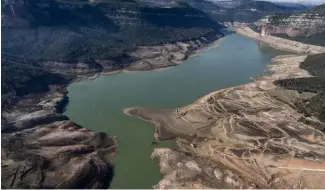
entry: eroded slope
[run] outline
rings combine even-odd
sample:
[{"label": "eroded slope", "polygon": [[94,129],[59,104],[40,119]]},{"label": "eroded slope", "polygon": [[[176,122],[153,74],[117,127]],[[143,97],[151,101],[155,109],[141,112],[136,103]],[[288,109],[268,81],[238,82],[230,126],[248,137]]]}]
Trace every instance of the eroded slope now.
[{"label": "eroded slope", "polygon": [[114,174],[114,169],[112,161],[116,151],[116,144],[115,139],[110,137],[104,133],[93,132],[74,123],[65,116],[54,113],[48,110],[41,110],[30,113],[22,113],[17,111],[8,113],[3,113],[2,118],[1,153],[1,173],[2,188],[101,188],[108,188]]},{"label": "eroded slope", "polygon": [[[307,56],[282,56],[273,59],[280,64],[270,66],[269,70],[273,72],[273,75],[261,78],[249,84],[221,90],[212,93],[198,100],[193,104],[177,109],[165,110],[142,108],[130,108],[125,110],[126,113],[156,124],[157,128],[156,137],[164,139],[177,138],[178,150],[164,149],[155,149],[152,157],[157,159],[164,177],[154,188],[201,188],[205,187],[210,188],[321,188],[325,187],[323,179],[325,175],[325,136],[319,125],[309,124],[299,121],[304,115],[296,110],[294,104],[296,100],[306,100],[314,97],[315,93],[305,92],[300,93],[296,91],[283,89],[274,85],[273,81],[281,79],[291,78],[310,77],[309,73],[298,66],[304,61]],[[311,116],[306,119],[322,125],[317,118]]]}]

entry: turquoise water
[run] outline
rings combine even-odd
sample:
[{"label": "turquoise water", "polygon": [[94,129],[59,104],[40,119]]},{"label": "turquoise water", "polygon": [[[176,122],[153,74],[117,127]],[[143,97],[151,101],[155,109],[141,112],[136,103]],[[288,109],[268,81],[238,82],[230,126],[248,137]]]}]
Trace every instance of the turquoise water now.
[{"label": "turquoise water", "polygon": [[[101,76],[95,80],[91,81],[82,81],[71,84],[68,88],[70,101],[65,114],[70,117],[73,121],[85,127],[95,131],[101,131],[118,137],[119,147],[118,157],[115,160],[115,176],[111,188],[150,188],[161,179],[159,168],[156,164],[150,157],[154,147],[151,146],[154,130],[154,126],[150,124],[123,114],[123,108],[137,106],[141,106],[163,108],[173,108],[184,106],[209,93],[216,90],[250,82],[249,77],[256,76],[263,73],[266,65],[270,64],[271,58],[282,53],[271,48],[260,48],[260,46],[256,41],[234,34],[229,34],[220,41],[219,46],[204,50],[199,56],[193,57],[176,67],[173,67],[158,71],[148,72],[136,72],[124,73],[108,76]],[[164,142],[163,146],[172,146],[172,142]]]}]

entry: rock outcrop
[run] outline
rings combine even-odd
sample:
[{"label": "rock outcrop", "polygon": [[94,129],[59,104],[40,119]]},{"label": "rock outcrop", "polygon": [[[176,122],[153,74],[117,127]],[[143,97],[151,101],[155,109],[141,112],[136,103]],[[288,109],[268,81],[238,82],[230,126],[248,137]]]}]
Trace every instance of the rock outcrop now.
[{"label": "rock outcrop", "polygon": [[115,138],[109,137],[107,134],[99,132],[93,132],[74,123],[67,117],[56,112],[64,108],[66,101],[66,95],[62,94],[55,94],[45,96],[39,104],[38,97],[31,96],[18,101],[14,108],[6,110],[2,110],[1,143],[1,173],[2,188],[58,188],[62,189],[75,188],[108,188],[114,175],[114,171],[113,158],[116,152],[117,144]]},{"label": "rock outcrop", "polygon": [[2,188],[59,188],[63,189],[74,188],[108,188],[114,175],[114,171],[113,158],[116,152],[116,148],[117,144],[115,139],[101,132],[93,132],[74,123],[67,117],[61,114],[64,110],[69,100],[65,86],[79,75],[84,75],[93,74],[99,70],[93,69],[82,64],[70,64],[57,63],[39,64],[38,62],[8,54],[2,53],[2,89],[1,138],[1,172]]},{"label": "rock outcrop", "polygon": [[259,26],[267,25],[266,29],[266,33],[271,35],[274,34],[285,34],[290,37],[305,36],[309,36],[325,32],[325,4],[324,4],[302,13],[291,13],[271,15],[265,17],[261,19],[257,22]]}]

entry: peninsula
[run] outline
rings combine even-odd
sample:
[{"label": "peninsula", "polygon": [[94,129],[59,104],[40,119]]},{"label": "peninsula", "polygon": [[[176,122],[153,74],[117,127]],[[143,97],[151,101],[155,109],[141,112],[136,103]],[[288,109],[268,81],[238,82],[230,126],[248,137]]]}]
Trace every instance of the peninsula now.
[{"label": "peninsula", "polygon": [[164,178],[153,188],[162,189],[173,188],[321,188],[325,186],[323,179],[325,175],[325,162],[323,158],[325,153],[324,131],[325,127],[324,101],[324,72],[317,72],[325,69],[324,60],[325,54],[316,54],[324,52],[324,47],[308,45],[269,36],[265,38],[247,28],[236,30],[240,33],[272,45],[275,39],[280,43],[273,47],[301,53],[309,53],[315,55],[289,55],[279,56],[273,59],[274,64],[267,68],[273,74],[258,78],[248,84],[220,90],[211,93],[199,99],[190,105],[175,109],[158,109],[138,107],[128,108],[123,111],[127,114],[155,124],[157,129],[155,136],[157,140],[176,139],[178,149],[156,148],[151,157],[157,160]]}]

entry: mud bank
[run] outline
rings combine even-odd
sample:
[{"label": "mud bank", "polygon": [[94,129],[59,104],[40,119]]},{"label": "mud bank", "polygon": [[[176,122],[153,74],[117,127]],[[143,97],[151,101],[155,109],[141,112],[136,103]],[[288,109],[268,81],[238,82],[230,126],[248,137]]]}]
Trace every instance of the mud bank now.
[{"label": "mud bank", "polygon": [[[248,84],[220,90],[209,94],[199,99],[192,104],[181,108],[166,110],[136,107],[124,110],[128,114],[153,123],[164,130],[156,130],[161,139],[168,138],[165,134],[158,131],[166,131],[175,138],[179,149],[173,150],[166,148],[156,148],[151,157],[157,160],[164,178],[154,188],[173,188],[320,188],[325,187],[324,176],[325,178],[325,138],[324,133],[313,126],[297,121],[304,116],[292,107],[292,102],[298,99],[307,99],[313,97],[314,93],[299,93],[295,91],[282,89],[274,85],[273,81],[280,79],[306,77],[311,76],[308,72],[299,68],[300,63],[305,60],[306,56],[280,56],[273,59],[277,64],[272,65],[267,69],[274,74],[268,76],[264,76],[253,82]],[[315,117],[308,118],[317,121]]]},{"label": "mud bank", "polygon": [[241,28],[237,28],[236,31],[239,34],[256,40],[270,45],[271,47],[282,50],[287,51],[288,51],[300,54],[315,54],[324,53],[325,51],[325,47],[306,44],[299,42],[294,41],[273,36],[270,35],[262,36],[258,33],[257,33],[250,28],[248,27],[243,27]]}]

